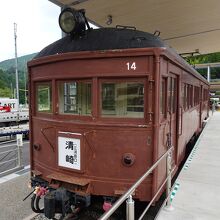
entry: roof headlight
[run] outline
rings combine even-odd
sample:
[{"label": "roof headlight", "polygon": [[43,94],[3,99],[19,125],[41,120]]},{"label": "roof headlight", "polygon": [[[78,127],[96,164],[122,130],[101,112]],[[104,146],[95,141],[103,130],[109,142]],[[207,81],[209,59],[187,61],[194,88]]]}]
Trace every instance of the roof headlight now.
[{"label": "roof headlight", "polygon": [[65,8],[61,13],[59,17],[59,25],[62,31],[68,34],[76,35],[80,35],[85,32],[86,26],[87,26],[89,30],[87,19],[86,21],[86,19],[84,10],[78,10],[78,11],[71,8]]}]

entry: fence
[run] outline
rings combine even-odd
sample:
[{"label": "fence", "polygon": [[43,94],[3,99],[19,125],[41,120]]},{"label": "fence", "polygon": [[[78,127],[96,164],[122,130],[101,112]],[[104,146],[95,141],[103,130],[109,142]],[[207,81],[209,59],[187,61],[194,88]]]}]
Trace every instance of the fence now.
[{"label": "fence", "polygon": [[[17,141],[17,145],[12,144],[10,145],[0,146],[0,177],[1,177],[14,172],[18,170],[23,169],[24,167],[22,164],[22,153],[23,139],[23,135],[21,134],[17,134],[16,137]],[[8,141],[7,143],[14,142],[12,141]]]}]

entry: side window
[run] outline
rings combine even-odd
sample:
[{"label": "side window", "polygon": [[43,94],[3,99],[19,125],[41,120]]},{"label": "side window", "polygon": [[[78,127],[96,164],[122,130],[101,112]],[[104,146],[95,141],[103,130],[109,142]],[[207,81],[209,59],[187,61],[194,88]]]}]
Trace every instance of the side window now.
[{"label": "side window", "polygon": [[191,97],[190,86],[191,85],[187,84],[187,108],[189,109],[191,106],[191,100],[190,102]]},{"label": "side window", "polygon": [[175,113],[176,112],[177,98],[177,79],[175,78],[173,78],[173,81],[172,94],[173,103],[172,108],[172,112]]},{"label": "side window", "polygon": [[52,112],[52,94],[51,83],[38,83],[36,86],[36,100],[37,112],[41,112],[50,113]]},{"label": "side window", "polygon": [[208,99],[207,94],[207,90],[205,88],[203,91],[203,101],[206,101]]},{"label": "side window", "polygon": [[190,86],[191,96],[191,107],[195,106],[193,104],[194,95],[193,90],[193,85]]},{"label": "side window", "polygon": [[167,80],[164,76],[161,81],[160,92],[160,113],[161,113],[163,118],[166,118],[166,105],[167,89]]},{"label": "side window", "polygon": [[199,91],[200,93],[199,87],[195,86],[194,89],[194,105],[198,105],[199,103],[199,98],[200,96]]},{"label": "side window", "polygon": [[169,80],[168,98],[168,108],[171,113],[175,113],[176,111],[176,104],[177,92],[176,94],[177,88],[177,82],[176,78],[174,78],[170,77]]},{"label": "side window", "polygon": [[101,115],[105,117],[111,117],[132,118],[143,118],[144,116],[144,83],[140,82],[132,82],[126,81],[128,82],[103,82],[101,85]]},{"label": "side window", "polygon": [[92,89],[91,82],[75,81],[71,81],[73,82],[60,82],[59,85],[59,113],[63,114],[84,115],[91,115],[91,111],[92,95],[91,96]]},{"label": "side window", "polygon": [[171,112],[172,98],[172,78],[169,78],[168,85],[168,111]]},{"label": "side window", "polygon": [[187,84],[184,83],[184,103],[183,101],[184,105],[184,110],[187,110],[188,106],[187,97],[188,97],[187,92]]},{"label": "side window", "polygon": [[194,85],[194,95],[193,104],[195,107],[197,103],[196,100],[197,102],[196,97],[196,87]]},{"label": "side window", "polygon": [[182,105],[184,110],[185,108],[185,85],[183,82],[181,86],[181,92],[182,90],[181,94],[182,98]]}]

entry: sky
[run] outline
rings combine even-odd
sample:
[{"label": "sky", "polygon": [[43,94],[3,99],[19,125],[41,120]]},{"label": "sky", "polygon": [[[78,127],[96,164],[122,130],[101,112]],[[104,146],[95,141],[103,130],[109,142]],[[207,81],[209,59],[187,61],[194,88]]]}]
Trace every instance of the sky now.
[{"label": "sky", "polygon": [[46,46],[55,41],[61,38],[61,31],[58,23],[58,19],[60,12],[60,8],[54,4],[47,0],[0,0],[0,10],[1,8],[0,17],[0,62],[4,60],[13,58],[15,57],[14,34],[14,23],[18,24],[17,25],[17,51],[18,57],[32,53],[38,52]]}]

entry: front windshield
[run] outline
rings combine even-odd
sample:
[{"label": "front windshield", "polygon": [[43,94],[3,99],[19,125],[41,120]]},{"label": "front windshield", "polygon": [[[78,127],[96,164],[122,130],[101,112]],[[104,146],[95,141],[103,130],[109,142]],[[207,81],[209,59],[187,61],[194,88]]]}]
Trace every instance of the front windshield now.
[{"label": "front windshield", "polygon": [[37,111],[40,112],[48,113],[52,113],[52,94],[51,83],[39,83],[37,86],[36,90],[37,100]]},{"label": "front windshield", "polygon": [[74,81],[70,81],[72,82],[61,82],[59,85],[59,112],[62,114],[87,115],[91,115],[91,82],[87,82],[79,81],[80,82]]},{"label": "front windshield", "polygon": [[102,116],[107,117],[119,117],[138,118],[143,118],[144,116],[144,83],[138,82],[103,82],[101,88],[102,89],[101,94],[102,94],[101,99],[102,108],[101,110]]},{"label": "front windshield", "polygon": [[[58,81],[56,85],[57,85],[58,92],[57,93],[58,97],[53,100],[57,102],[56,106],[60,115],[90,116],[102,118],[144,118],[144,108],[145,86],[144,79],[120,79],[122,80],[112,79],[109,80],[105,79],[99,79],[94,88],[92,78],[87,80],[74,80]],[[52,113],[52,83],[37,83],[37,111],[40,112]]]}]

